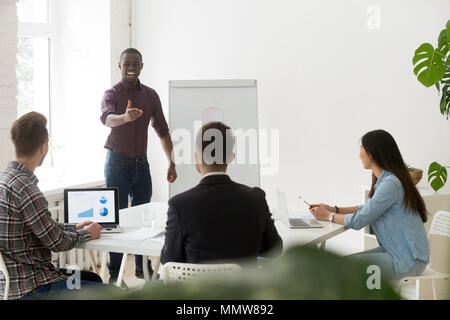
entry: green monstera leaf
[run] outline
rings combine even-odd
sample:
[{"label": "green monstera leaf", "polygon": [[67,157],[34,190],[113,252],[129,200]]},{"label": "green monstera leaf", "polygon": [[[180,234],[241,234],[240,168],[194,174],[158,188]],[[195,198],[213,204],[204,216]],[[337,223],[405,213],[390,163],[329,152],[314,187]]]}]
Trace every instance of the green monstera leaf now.
[{"label": "green monstera leaf", "polygon": [[428,182],[432,181],[431,182],[430,184],[433,189],[433,190],[437,191],[438,190],[444,186],[447,180],[447,169],[443,166],[436,162],[434,162],[430,164],[428,172]]},{"label": "green monstera leaf", "polygon": [[446,116],[447,120],[448,120],[450,112],[450,87],[447,83],[442,89],[442,96],[440,102],[440,110],[442,115]]},{"label": "green monstera leaf", "polygon": [[446,25],[446,33],[447,37],[448,49],[450,49],[450,21],[449,19]]},{"label": "green monstera leaf", "polygon": [[446,29],[443,29],[439,35],[438,40],[438,47],[437,49],[445,56],[447,53],[449,49],[449,43]]},{"label": "green monstera leaf", "polygon": [[[450,19],[447,23],[446,28],[440,32],[438,39],[438,49],[444,56],[444,62],[446,70],[441,80],[435,84],[439,94],[443,93],[442,94],[440,102],[440,113],[448,119],[450,114],[450,53]],[[442,92],[440,91],[442,86]]]},{"label": "green monstera leaf", "polygon": [[444,60],[445,56],[439,49],[435,49],[432,45],[428,43],[424,43],[416,50],[413,58],[414,72],[418,79],[424,86],[429,87],[436,84],[437,82],[441,80],[445,73],[446,69],[444,64]]}]

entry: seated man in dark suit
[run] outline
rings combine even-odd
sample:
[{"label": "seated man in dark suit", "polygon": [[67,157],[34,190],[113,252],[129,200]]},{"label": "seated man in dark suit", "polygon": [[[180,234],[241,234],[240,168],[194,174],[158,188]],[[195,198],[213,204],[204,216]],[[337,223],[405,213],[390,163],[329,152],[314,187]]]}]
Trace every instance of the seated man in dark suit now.
[{"label": "seated man in dark suit", "polygon": [[227,166],[234,158],[234,137],[229,127],[219,122],[211,122],[204,125],[196,136],[195,165],[202,177],[199,184],[191,189],[175,196],[169,200],[168,218],[166,228],[165,243],[161,253],[161,260],[163,264],[167,262],[202,263],[215,262],[237,262],[243,259],[250,259],[256,261],[256,256],[275,256],[280,254],[282,249],[282,241],[276,229],[267,204],[264,191],[259,188],[252,188],[232,181],[226,173]]}]

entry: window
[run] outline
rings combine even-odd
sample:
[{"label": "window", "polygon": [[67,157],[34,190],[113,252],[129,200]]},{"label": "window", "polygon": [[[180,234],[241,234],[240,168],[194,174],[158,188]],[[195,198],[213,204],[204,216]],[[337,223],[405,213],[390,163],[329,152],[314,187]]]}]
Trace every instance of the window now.
[{"label": "window", "polygon": [[18,16],[21,23],[49,23],[49,0],[19,0],[18,5]]},{"label": "window", "polygon": [[18,47],[17,66],[16,70],[18,81],[18,117],[30,111],[37,111],[45,115],[49,120],[50,110],[50,39],[46,38],[20,36],[18,39]]},{"label": "window", "polygon": [[109,0],[19,0],[17,6],[19,22],[17,65],[16,70],[18,81],[18,117],[30,111],[40,112],[47,117],[50,137],[50,150],[42,166],[35,171],[40,181],[50,181],[54,183],[77,183],[100,180],[103,176],[103,167],[106,153],[103,147],[108,131],[99,121],[101,99],[104,91],[110,87]]},{"label": "window", "polygon": [[[50,4],[50,0],[19,0],[17,5],[19,21],[18,48],[16,72],[18,83],[18,117],[30,111],[36,111],[45,115],[49,121],[48,125],[51,140],[51,109],[50,105],[51,101],[51,53],[53,33],[53,27],[49,20]],[[48,160],[43,166],[48,166]]]}]

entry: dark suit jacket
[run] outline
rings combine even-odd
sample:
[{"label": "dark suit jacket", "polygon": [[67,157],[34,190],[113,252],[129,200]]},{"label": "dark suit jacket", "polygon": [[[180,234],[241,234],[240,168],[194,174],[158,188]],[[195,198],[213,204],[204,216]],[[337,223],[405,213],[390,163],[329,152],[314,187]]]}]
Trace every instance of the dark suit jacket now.
[{"label": "dark suit jacket", "polygon": [[259,188],[251,188],[233,181],[226,175],[214,175],[203,178],[197,186],[185,192],[175,196],[169,200],[168,218],[166,228],[165,243],[161,253],[161,263],[172,262],[199,263],[216,261],[227,262],[253,257],[262,256],[272,249],[272,254],[280,254],[282,247],[282,241],[276,229],[267,204],[264,191]]}]

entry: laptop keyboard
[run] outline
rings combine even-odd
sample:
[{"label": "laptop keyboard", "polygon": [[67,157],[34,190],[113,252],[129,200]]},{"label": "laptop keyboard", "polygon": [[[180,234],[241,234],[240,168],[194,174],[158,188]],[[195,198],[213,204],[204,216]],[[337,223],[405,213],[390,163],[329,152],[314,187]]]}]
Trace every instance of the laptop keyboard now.
[{"label": "laptop keyboard", "polygon": [[106,223],[101,225],[103,226],[101,227],[106,228],[116,228],[117,226],[117,224],[108,224]]},{"label": "laptop keyboard", "polygon": [[289,221],[292,226],[299,227],[306,227],[310,225],[301,219],[299,218],[290,218]]}]

